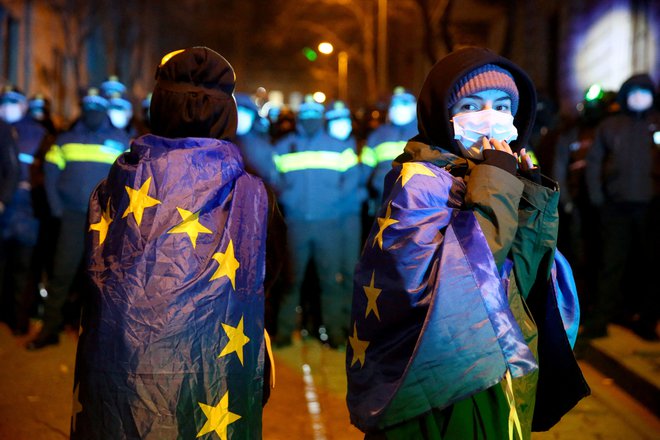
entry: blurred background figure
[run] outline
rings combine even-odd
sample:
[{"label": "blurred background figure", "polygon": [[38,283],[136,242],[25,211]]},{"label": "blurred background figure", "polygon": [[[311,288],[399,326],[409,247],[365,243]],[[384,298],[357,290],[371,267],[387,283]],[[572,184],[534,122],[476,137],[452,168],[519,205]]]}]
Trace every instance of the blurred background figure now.
[{"label": "blurred background figure", "polygon": [[107,113],[111,123],[115,128],[126,131],[130,138],[133,138],[137,136],[137,131],[133,124],[133,110],[131,102],[128,99],[117,92],[114,92],[108,99],[108,109]]},{"label": "blurred background figure", "polygon": [[16,89],[10,86],[5,88],[0,96],[0,118],[11,126],[16,134],[16,142],[18,146],[19,174],[17,186],[0,219],[0,230],[2,242],[0,255],[0,289],[2,293],[3,303],[2,312],[8,315],[4,317],[16,335],[24,335],[28,333],[30,316],[37,297],[36,292],[37,281],[39,277],[35,272],[33,258],[39,230],[39,222],[33,209],[32,188],[30,176],[30,168],[42,142],[48,135],[46,128],[28,113],[28,104],[26,96]]},{"label": "blurred background figure", "polygon": [[392,160],[402,154],[405,145],[408,140],[417,134],[416,97],[402,87],[396,87],[390,99],[387,122],[374,129],[368,137],[365,145],[360,152],[360,159],[363,164],[371,168],[368,183],[370,191],[369,212],[369,217],[373,217],[382,200],[385,175],[390,171]]},{"label": "blurred background figure", "polygon": [[651,202],[653,198],[653,155],[658,153],[654,143],[654,134],[660,132],[660,114],[653,108],[655,87],[651,77],[645,73],[633,76],[623,83],[617,96],[621,112],[602,121],[597,128],[594,142],[586,157],[586,182],[591,203],[597,208],[601,224],[601,236],[602,250],[599,265],[598,288],[593,311],[586,319],[583,331],[583,337],[598,337],[607,335],[607,324],[615,320],[629,327],[639,336],[648,340],[657,340],[656,326],[657,320],[657,298],[652,287],[653,252],[657,252],[657,244],[651,242],[658,225],[651,223]]},{"label": "blurred background figure", "polygon": [[271,107],[268,110],[267,116],[270,126],[269,130],[272,142],[275,143],[286,135],[295,131],[296,129],[296,114],[287,106],[283,106],[281,107]]},{"label": "blurred background figure", "polygon": [[28,101],[29,113],[32,118],[38,121],[47,129],[50,134],[56,134],[56,128],[51,115],[51,105],[50,100],[46,98],[43,94],[37,93]]},{"label": "blurred background figure", "polygon": [[[18,181],[19,175],[18,148],[16,144],[16,131],[8,124],[0,118],[0,218],[1,220],[8,204],[10,203]],[[2,251],[2,241],[0,239],[0,251]],[[2,290],[2,285],[0,285],[0,293]]]},{"label": "blurred background figure", "polygon": [[102,97],[108,100],[108,106],[107,113],[111,123],[115,127],[126,131],[132,139],[137,136],[137,132],[133,124],[133,106],[127,96],[127,87],[119,79],[116,75],[112,75],[100,85],[100,93]]},{"label": "blurred background figure", "polygon": [[[275,161],[278,173],[276,188],[288,227],[288,242],[291,254],[293,285],[281,302],[278,318],[278,329],[275,341],[278,345],[290,345],[292,333],[298,328],[297,306],[310,302],[311,293],[307,291],[301,292],[308,265],[313,262],[320,287],[321,321],[319,328],[319,338],[334,348],[346,343],[349,312],[349,299],[345,285],[348,276],[343,273],[342,261],[346,244],[342,242],[342,230],[345,226],[346,216],[351,211],[355,198],[346,198],[347,190],[358,177],[357,159],[354,140],[348,137],[343,140],[329,135],[324,128],[324,106],[308,95],[300,106],[296,121],[296,131],[285,135],[275,146]],[[343,137],[347,134],[344,128]]]},{"label": "blurred background figure", "polygon": [[129,137],[126,131],[112,126],[108,117],[108,100],[101,96],[97,88],[90,88],[82,101],[82,115],[72,128],[58,136],[46,155],[44,167],[45,179],[45,187],[52,215],[60,219],[61,227],[55,251],[53,274],[48,286],[48,294],[44,303],[43,327],[35,339],[27,345],[28,350],[36,350],[59,342],[59,334],[63,321],[62,310],[82,260],[84,243],[87,207],[90,194],[99,182],[106,177],[110,167],[117,157],[127,149],[129,144]]},{"label": "blurred background figure", "polygon": [[245,165],[247,171],[262,178],[268,185],[272,185],[276,172],[273,160],[273,148],[269,141],[268,132],[268,123],[263,121],[259,114],[257,106],[248,94],[244,93],[234,93],[238,111],[238,120],[236,134],[236,145],[240,148]]},{"label": "blurred background figure", "polygon": [[589,200],[585,179],[586,157],[593,143],[596,126],[607,116],[619,108],[614,105],[616,93],[603,91],[598,85],[593,85],[586,92],[582,101],[577,104],[578,116],[565,116],[559,119],[557,126],[540,139],[538,150],[538,158],[542,169],[548,170],[549,175],[559,183],[560,190],[558,248],[568,259],[575,272],[582,317],[588,316],[593,306],[593,300],[595,293],[600,251],[599,224],[598,214]]},{"label": "blurred background figure", "polygon": [[[341,253],[339,257],[339,269],[342,307],[349,309],[350,304],[343,304],[344,299],[349,302],[352,295],[354,269],[358,260],[362,241],[361,213],[363,204],[367,199],[368,193],[361,164],[352,165],[353,157],[357,157],[358,146],[356,138],[353,134],[354,122],[350,110],[343,101],[335,101],[325,113],[328,134],[338,142],[338,147],[347,160],[346,164],[351,166],[344,171],[340,188],[342,192],[339,216],[340,222],[337,240],[341,245]],[[336,341],[331,341],[330,345],[336,344]],[[344,319],[344,315],[339,315],[340,319]]]}]

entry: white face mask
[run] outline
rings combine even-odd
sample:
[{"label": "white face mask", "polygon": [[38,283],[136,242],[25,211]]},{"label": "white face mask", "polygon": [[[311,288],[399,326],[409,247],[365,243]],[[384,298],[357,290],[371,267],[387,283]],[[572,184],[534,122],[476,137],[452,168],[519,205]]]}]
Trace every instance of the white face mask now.
[{"label": "white face mask", "polygon": [[464,157],[479,160],[483,159],[483,151],[482,138],[499,140],[509,142],[516,139],[518,135],[517,129],[513,124],[514,117],[510,114],[490,109],[473,112],[468,112],[454,116],[452,119],[455,135],[454,137],[458,142]]},{"label": "white face mask", "polygon": [[18,103],[8,103],[0,105],[0,116],[3,120],[9,124],[12,124],[20,120],[24,115],[22,106]]},{"label": "white face mask", "polygon": [[348,119],[338,119],[329,121],[328,126],[328,131],[331,136],[342,141],[347,139],[350,135],[352,131],[352,122]]},{"label": "white face mask", "polygon": [[248,133],[252,128],[255,118],[255,114],[251,111],[246,110],[240,107],[239,106],[237,114],[238,116],[237,129],[236,131],[237,135],[242,136]]},{"label": "white face mask", "polygon": [[627,105],[630,110],[636,112],[642,112],[649,109],[653,103],[653,95],[650,91],[646,90],[636,90],[628,94],[627,99]]},{"label": "white face mask", "polygon": [[400,126],[407,125],[415,119],[416,115],[416,105],[414,104],[404,105],[406,104],[399,104],[394,106],[390,107],[388,114],[390,121],[395,125]]},{"label": "white face mask", "polygon": [[113,126],[119,129],[124,129],[128,124],[130,117],[128,113],[122,110],[116,109],[108,109],[108,115]]}]

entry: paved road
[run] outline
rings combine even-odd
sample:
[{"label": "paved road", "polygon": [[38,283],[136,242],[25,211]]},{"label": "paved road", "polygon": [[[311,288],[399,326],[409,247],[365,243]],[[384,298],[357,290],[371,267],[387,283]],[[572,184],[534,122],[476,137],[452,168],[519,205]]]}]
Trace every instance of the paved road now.
[{"label": "paved road", "polygon": [[[361,433],[349,424],[347,411],[344,403],[345,377],[343,370],[343,353],[324,348],[313,341],[299,341],[293,346],[276,352],[277,382],[270,401],[264,412],[264,440],[342,440],[363,439]],[[5,326],[0,325],[0,440],[58,440],[68,438],[68,432],[76,338],[75,334],[63,334],[61,345],[36,352],[28,352],[23,349],[24,339],[14,338]],[[616,386],[587,364],[581,365],[594,394],[584,400],[555,427],[550,432],[534,434],[533,440],[557,439],[562,440],[588,439],[609,440],[660,439],[660,421]]]}]

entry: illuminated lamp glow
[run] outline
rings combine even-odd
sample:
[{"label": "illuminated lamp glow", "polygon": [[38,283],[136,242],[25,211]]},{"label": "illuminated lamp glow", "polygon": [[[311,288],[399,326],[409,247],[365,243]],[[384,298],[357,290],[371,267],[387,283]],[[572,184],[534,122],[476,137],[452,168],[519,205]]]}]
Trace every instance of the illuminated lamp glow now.
[{"label": "illuminated lamp glow", "polygon": [[604,94],[602,89],[600,85],[596,84],[592,84],[594,85],[590,86],[585,95],[585,100],[589,101],[593,101],[601,98]]},{"label": "illuminated lamp glow", "polygon": [[326,96],[323,92],[317,91],[318,92],[314,92],[312,96],[315,101],[319,103],[321,103],[325,102],[326,98]]},{"label": "illuminated lamp glow", "polygon": [[327,55],[331,54],[333,52],[334,48],[332,44],[328,42],[323,42],[318,45],[318,49],[320,53]]},{"label": "illuminated lamp glow", "polygon": [[303,54],[307,59],[308,60],[312,62],[316,60],[318,58],[318,54],[312,49],[308,47],[304,47],[302,50]]}]

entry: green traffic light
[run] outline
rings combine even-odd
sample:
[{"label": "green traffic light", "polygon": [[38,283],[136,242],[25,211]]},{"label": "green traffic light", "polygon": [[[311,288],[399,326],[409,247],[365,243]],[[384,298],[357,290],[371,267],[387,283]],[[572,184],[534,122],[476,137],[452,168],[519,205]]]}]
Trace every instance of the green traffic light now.
[{"label": "green traffic light", "polygon": [[316,60],[318,58],[318,54],[312,49],[308,47],[304,47],[302,50],[303,54],[308,60],[312,62]]}]

